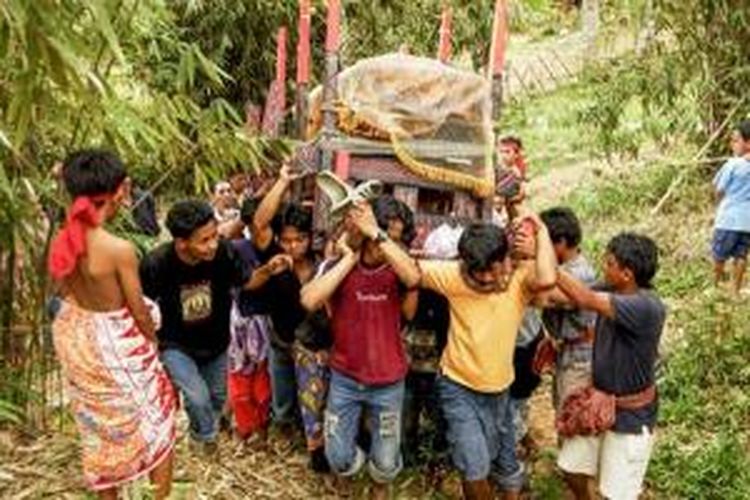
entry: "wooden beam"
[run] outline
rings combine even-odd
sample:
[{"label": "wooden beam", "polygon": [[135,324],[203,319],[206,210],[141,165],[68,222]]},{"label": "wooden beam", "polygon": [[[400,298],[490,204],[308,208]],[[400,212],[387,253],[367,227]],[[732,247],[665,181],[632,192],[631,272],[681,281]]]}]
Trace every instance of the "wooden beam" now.
[{"label": "wooden beam", "polygon": [[299,7],[297,58],[296,71],[297,69],[296,82],[296,109],[297,135],[299,139],[304,139],[306,134],[308,109],[307,108],[307,97],[310,74],[310,62],[311,56],[310,35],[311,25],[310,0],[301,0]]},{"label": "wooden beam", "polygon": [[509,35],[507,5],[505,0],[496,0],[494,14],[493,23],[492,40],[490,52],[490,58],[488,66],[488,77],[491,81],[492,87],[493,121],[499,120],[502,110],[503,79],[502,77],[504,69],[506,51]]}]

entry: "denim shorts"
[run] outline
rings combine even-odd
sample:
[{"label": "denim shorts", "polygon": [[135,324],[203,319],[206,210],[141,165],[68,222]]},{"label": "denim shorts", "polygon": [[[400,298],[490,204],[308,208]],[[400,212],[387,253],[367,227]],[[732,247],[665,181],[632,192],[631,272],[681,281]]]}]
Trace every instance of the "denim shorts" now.
[{"label": "denim shorts", "polygon": [[437,381],[440,404],[448,426],[448,439],[454,464],[461,474],[463,479],[469,481],[492,479],[502,491],[520,491],[524,482],[524,471],[516,456],[515,435],[513,420],[513,410],[507,390],[499,393],[483,393],[472,390],[453,381],[443,375],[439,375]]},{"label": "denim shorts", "polygon": [[746,258],[750,247],[750,232],[745,232],[719,229],[715,229],[712,241],[712,253],[715,261],[720,262],[724,262],[731,258],[738,258],[742,259]]}]

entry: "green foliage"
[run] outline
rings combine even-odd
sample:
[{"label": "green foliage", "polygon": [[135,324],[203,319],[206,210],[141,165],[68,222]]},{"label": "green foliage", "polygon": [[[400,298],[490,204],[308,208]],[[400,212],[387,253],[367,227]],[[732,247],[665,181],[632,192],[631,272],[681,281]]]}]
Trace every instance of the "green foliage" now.
[{"label": "green foliage", "polygon": [[[694,142],[705,141],[728,117],[736,121],[746,113],[747,102],[737,116],[729,117],[730,113],[745,95],[750,84],[750,54],[747,50],[750,36],[747,26],[750,21],[750,10],[745,0],[690,0],[679,2],[654,0],[653,12],[642,19],[641,27],[653,29],[653,34],[643,51],[631,57],[593,69],[593,77],[607,83],[606,90],[596,95],[586,116],[596,117],[599,143],[608,155],[620,152],[637,153],[639,145],[649,139],[663,146],[664,138],[685,138]],[[631,113],[635,108],[639,114],[634,124]]]},{"label": "green foliage", "polygon": [[677,166],[656,164],[650,166],[644,164],[621,172],[601,183],[594,189],[580,190],[572,194],[567,203],[574,207],[578,216],[585,220],[592,221],[616,218],[622,224],[639,222],[644,215],[642,208],[653,206],[667,189],[678,168]]},{"label": "green foliage", "polygon": [[595,85],[583,84],[575,84],[558,89],[552,93],[527,100],[510,103],[504,110],[500,123],[499,131],[500,135],[515,135],[522,138],[532,175],[541,175],[553,168],[587,160],[595,145],[586,122],[581,120],[580,115],[586,108],[595,89]]},{"label": "green foliage", "polygon": [[677,312],[677,322],[685,328],[684,335],[666,360],[660,384],[662,398],[661,419],[663,426],[649,473],[649,483],[655,490],[668,497],[731,499],[749,498],[750,492],[750,459],[745,448],[750,437],[747,417],[750,413],[750,399],[744,388],[750,386],[750,374],[746,355],[750,350],[750,337],[746,328],[750,315],[750,311],[746,306],[735,304],[727,298],[706,297]]},{"label": "green foliage", "polygon": [[[289,27],[288,56],[288,75],[293,82],[296,69],[297,19],[297,1],[238,0],[178,0],[168,5],[184,38],[197,41],[203,53],[231,73],[232,78],[220,88],[201,89],[199,98],[222,97],[239,108],[247,101],[262,104],[275,70],[276,31],[283,25]],[[432,57],[437,53],[441,15],[444,4],[453,8],[453,56],[463,58],[464,50],[476,69],[486,65],[490,45],[494,0],[420,0],[410,1],[386,0],[364,1],[343,0],[342,62],[345,66],[363,58],[395,51],[406,44],[413,54]],[[576,19],[575,9],[564,10],[553,0],[510,1],[510,26],[513,33],[527,33],[533,38],[549,35],[572,26]],[[312,4],[312,78],[319,83],[323,76],[326,8],[323,0],[314,0]]]},{"label": "green foliage", "polygon": [[17,425],[23,423],[23,409],[12,402],[0,399],[0,425],[8,423]]},{"label": "green foliage", "polygon": [[[125,160],[131,174],[145,184],[169,180],[169,188],[183,193],[208,191],[211,184],[234,169],[261,169],[273,158],[288,151],[286,145],[260,137],[248,137],[243,130],[244,118],[225,100],[216,98],[196,100],[198,81],[206,88],[221,88],[230,76],[201,52],[192,39],[182,37],[170,10],[159,0],[79,0],[68,2],[11,0],[0,4],[0,197],[0,269],[4,275],[0,283],[0,337],[3,356],[7,356],[13,339],[13,325],[21,323],[34,333],[19,341],[21,351],[39,343],[47,287],[46,252],[52,228],[41,208],[65,204],[50,178],[51,165],[76,148],[98,144],[116,149]],[[30,369],[24,373],[27,392],[32,384],[33,360],[27,360]],[[23,406],[27,398],[21,391],[8,400]]]},{"label": "green foliage", "polygon": [[[750,465],[741,440],[735,435],[723,433],[699,447],[684,447],[676,440],[666,440],[659,442],[654,454],[648,480],[648,484],[666,498],[699,498],[713,500],[740,500],[748,498],[750,494],[750,477],[747,472]],[[696,437],[694,432],[686,432],[680,439],[684,442],[692,442]]]}]

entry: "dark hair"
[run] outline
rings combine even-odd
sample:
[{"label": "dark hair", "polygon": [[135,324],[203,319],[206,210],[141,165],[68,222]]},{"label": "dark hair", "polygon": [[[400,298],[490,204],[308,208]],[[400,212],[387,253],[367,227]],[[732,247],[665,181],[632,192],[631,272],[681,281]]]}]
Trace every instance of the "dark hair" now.
[{"label": "dark hair", "polygon": [[71,197],[104,195],[114,193],[127,177],[125,168],[119,157],[113,152],[102,149],[85,149],[74,152],[65,159],[63,166],[62,175],[65,186]]},{"label": "dark hair", "polygon": [[620,266],[630,270],[633,274],[637,285],[641,288],[651,288],[651,281],[657,272],[658,266],[658,249],[654,241],[645,236],[627,232],[616,236],[607,244],[607,252],[613,255]]},{"label": "dark hair", "polygon": [[508,135],[510,136],[505,136],[500,139],[498,143],[505,145],[505,144],[514,146],[518,151],[523,150],[523,145],[522,141],[519,137]]},{"label": "dark hair", "polygon": [[244,225],[250,226],[253,222],[253,219],[258,207],[260,203],[260,200],[256,198],[245,198],[242,203],[240,210],[240,218]]},{"label": "dark hair", "polygon": [[279,236],[283,228],[291,226],[301,232],[312,236],[313,226],[313,219],[311,210],[303,207],[295,203],[290,203],[284,207],[274,219],[272,223],[272,227],[276,235]]},{"label": "dark hair", "polygon": [[170,209],[167,215],[166,225],[173,238],[187,239],[190,238],[194,231],[204,226],[215,219],[214,212],[210,204],[204,201],[195,199],[178,201]]},{"label": "dark hair", "polygon": [[737,125],[736,130],[745,141],[750,141],[750,120],[747,119],[743,120]]},{"label": "dark hair", "polygon": [[582,232],[579,220],[571,208],[563,207],[555,207],[544,211],[540,215],[541,218],[548,230],[552,243],[559,243],[564,241],[567,247],[574,248],[579,246],[582,238]]},{"label": "dark hair", "polygon": [[379,227],[384,230],[387,230],[389,222],[394,219],[400,220],[403,225],[403,229],[401,238],[401,242],[408,246],[410,246],[416,235],[412,210],[404,203],[391,195],[380,195],[372,203],[373,211]]},{"label": "dark hair", "polygon": [[506,258],[508,251],[508,241],[505,231],[496,225],[484,223],[474,223],[465,228],[459,240],[458,247],[459,256],[466,266],[469,272],[487,271],[493,263],[502,261]]}]

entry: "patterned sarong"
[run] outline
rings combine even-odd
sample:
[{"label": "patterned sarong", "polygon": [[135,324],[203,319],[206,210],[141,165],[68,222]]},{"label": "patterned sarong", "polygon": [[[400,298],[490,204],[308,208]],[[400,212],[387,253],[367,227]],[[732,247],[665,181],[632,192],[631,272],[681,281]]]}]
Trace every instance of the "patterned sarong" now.
[{"label": "patterned sarong", "polygon": [[293,347],[299,406],[306,438],[308,450],[313,451],[324,445],[323,427],[324,413],[328,391],[330,376],[330,370],[328,366],[328,352],[323,350],[319,351],[312,351],[306,348],[299,342],[295,342]]},{"label": "patterned sarong", "polygon": [[[169,455],[175,443],[175,422],[176,400],[172,385],[158,357],[157,346],[145,338],[136,327],[133,317],[127,309],[108,312],[94,312],[86,310],[65,301],[52,326],[55,349],[61,365],[71,401],[71,407],[81,436],[84,479],[92,490],[109,489],[149,473]],[[148,300],[151,313],[158,325],[158,307]]]}]

